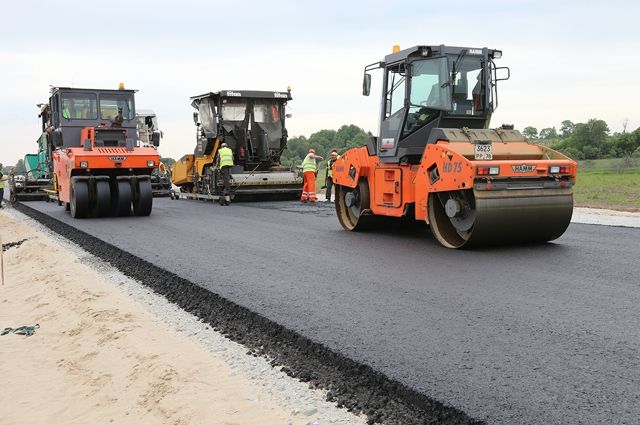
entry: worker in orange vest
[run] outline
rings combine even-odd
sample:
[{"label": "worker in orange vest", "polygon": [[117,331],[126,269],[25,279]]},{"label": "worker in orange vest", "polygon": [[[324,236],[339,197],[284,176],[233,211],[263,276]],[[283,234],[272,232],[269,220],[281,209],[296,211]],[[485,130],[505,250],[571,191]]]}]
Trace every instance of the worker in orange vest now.
[{"label": "worker in orange vest", "polygon": [[317,160],[323,161],[323,157],[315,154],[315,149],[311,148],[302,163],[303,175],[303,189],[301,197],[301,202],[306,203],[307,201],[312,202],[316,202],[316,188],[315,183],[317,172]]}]

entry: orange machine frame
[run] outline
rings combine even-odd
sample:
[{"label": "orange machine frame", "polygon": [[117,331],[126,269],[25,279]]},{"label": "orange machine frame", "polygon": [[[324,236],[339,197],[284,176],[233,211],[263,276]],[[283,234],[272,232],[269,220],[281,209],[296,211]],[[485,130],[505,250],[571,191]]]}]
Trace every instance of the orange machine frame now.
[{"label": "orange machine frame", "polygon": [[[547,177],[560,181],[561,187],[573,185],[576,180],[577,164],[569,158],[546,147],[528,144],[524,140],[493,144],[493,161],[477,161],[472,159],[474,155],[474,144],[470,142],[451,142],[440,140],[433,144],[429,144],[424,151],[420,164],[389,164],[381,163],[377,155],[369,155],[366,147],[351,149],[341,156],[334,165],[333,181],[338,185],[355,188],[361,179],[365,179],[369,187],[369,207],[373,214],[392,217],[401,217],[408,214],[411,206],[415,206],[414,219],[428,221],[428,201],[430,193],[457,190],[473,189],[475,184],[482,183],[484,190],[491,190],[492,182],[535,177]],[[499,174],[495,176],[478,176],[479,167],[499,167]],[[564,166],[565,173],[550,174],[550,167],[554,165]],[[438,178],[434,181],[430,178],[430,171],[435,167],[439,172]],[[514,167],[526,171],[514,171]],[[534,159],[545,157],[549,159]]]},{"label": "orange machine frame", "polygon": [[[81,141],[90,140],[90,150],[83,147],[71,147],[58,149],[53,152],[53,160],[55,179],[57,187],[59,202],[70,202],[71,196],[71,179],[76,176],[91,175],[95,170],[99,170],[99,174],[109,175],[110,170],[126,170],[131,173],[148,174],[160,163],[160,156],[153,147],[134,147],[132,151],[124,147],[99,147],[95,145],[95,127],[84,127],[81,132]],[[127,135],[127,129],[122,129],[125,134],[125,140]],[[119,171],[116,175],[123,174]]]}]

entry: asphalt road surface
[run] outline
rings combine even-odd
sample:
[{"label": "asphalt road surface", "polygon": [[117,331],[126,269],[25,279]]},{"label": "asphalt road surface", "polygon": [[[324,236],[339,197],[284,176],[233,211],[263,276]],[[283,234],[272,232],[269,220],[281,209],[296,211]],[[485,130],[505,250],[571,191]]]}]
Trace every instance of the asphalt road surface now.
[{"label": "asphalt road surface", "polygon": [[572,224],[561,239],[548,244],[467,251],[443,249],[426,229],[351,233],[341,229],[330,204],[304,205],[295,202],[234,204],[226,207],[198,201],[155,199],[151,217],[74,220],[56,203],[28,203],[35,208],[177,274],[404,383],[430,397],[460,409],[475,418],[498,424],[638,423],[640,411],[640,229]]}]

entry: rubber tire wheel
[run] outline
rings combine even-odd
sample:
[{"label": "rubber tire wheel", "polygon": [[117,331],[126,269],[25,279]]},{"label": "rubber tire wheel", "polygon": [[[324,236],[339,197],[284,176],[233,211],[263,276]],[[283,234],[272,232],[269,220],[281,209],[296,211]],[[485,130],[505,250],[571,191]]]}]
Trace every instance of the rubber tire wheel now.
[{"label": "rubber tire wheel", "polygon": [[112,193],[112,207],[113,211],[116,216],[128,216],[131,214],[132,200],[132,194],[131,183],[127,180],[118,180],[114,186],[114,190]]},{"label": "rubber tire wheel", "polygon": [[87,182],[81,180],[77,180],[72,183],[72,192],[70,202],[70,213],[73,218],[83,218],[88,216],[89,212],[89,192]]},{"label": "rubber tire wheel", "polygon": [[[339,221],[345,230],[354,231],[368,230],[374,228],[378,221],[378,217],[371,215],[362,215],[363,211],[370,209],[370,195],[368,182],[364,179],[360,179],[357,189],[350,189],[336,184],[336,189],[335,206]],[[359,205],[350,207],[346,206],[346,194],[350,191],[358,191]],[[357,215],[353,210],[357,210]]]},{"label": "rubber tire wheel", "polygon": [[133,203],[133,209],[134,215],[139,216],[146,216],[150,215],[152,208],[153,195],[152,190],[152,186],[150,181],[145,179],[146,180],[137,180],[137,196]]},{"label": "rubber tire wheel", "polygon": [[111,208],[111,191],[110,186],[108,181],[100,180],[96,181],[95,190],[95,201],[92,205],[92,215],[96,217],[104,217],[109,215]]}]

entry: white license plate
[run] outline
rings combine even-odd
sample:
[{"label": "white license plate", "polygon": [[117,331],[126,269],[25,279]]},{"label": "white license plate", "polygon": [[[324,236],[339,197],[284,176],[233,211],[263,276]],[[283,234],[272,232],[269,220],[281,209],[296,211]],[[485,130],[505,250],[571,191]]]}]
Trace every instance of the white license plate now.
[{"label": "white license plate", "polygon": [[478,143],[474,145],[475,160],[491,160],[493,159],[492,150],[492,144],[478,144]]}]

